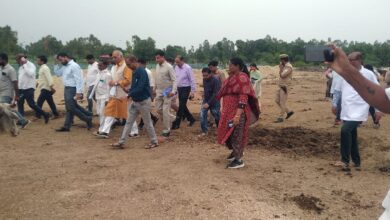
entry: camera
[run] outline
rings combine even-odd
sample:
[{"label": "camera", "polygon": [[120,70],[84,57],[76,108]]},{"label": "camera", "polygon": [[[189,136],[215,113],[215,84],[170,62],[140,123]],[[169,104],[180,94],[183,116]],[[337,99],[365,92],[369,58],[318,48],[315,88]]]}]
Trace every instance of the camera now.
[{"label": "camera", "polygon": [[334,55],[331,48],[327,46],[323,46],[321,45],[319,46],[305,46],[304,50],[305,52],[304,56],[306,62],[325,62],[323,61],[329,62],[333,62],[334,60]]}]

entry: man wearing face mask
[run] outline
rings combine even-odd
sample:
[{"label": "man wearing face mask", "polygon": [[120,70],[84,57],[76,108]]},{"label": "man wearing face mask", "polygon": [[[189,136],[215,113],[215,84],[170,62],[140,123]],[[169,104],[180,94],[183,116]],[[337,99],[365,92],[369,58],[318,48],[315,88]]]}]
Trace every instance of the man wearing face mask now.
[{"label": "man wearing face mask", "polygon": [[54,69],[55,75],[62,77],[63,83],[65,87],[64,92],[64,98],[65,102],[66,114],[65,121],[63,127],[55,130],[58,132],[69,132],[71,127],[74,115],[78,116],[82,121],[86,122],[88,130],[92,127],[92,114],[80,106],[76,101],[83,98],[83,84],[82,71],[80,67],[70,56],[65,53],[60,53],[57,55],[57,59],[63,66],[56,65]]},{"label": "man wearing face mask", "polygon": [[34,64],[27,60],[27,56],[23,54],[18,54],[16,57],[16,61],[19,65],[18,76],[18,84],[20,97],[18,103],[18,110],[21,115],[24,116],[24,101],[26,100],[30,108],[34,110],[37,115],[42,115],[44,118],[46,124],[49,120],[49,114],[45,112],[38,106],[34,100],[34,95],[36,83],[36,68]]}]

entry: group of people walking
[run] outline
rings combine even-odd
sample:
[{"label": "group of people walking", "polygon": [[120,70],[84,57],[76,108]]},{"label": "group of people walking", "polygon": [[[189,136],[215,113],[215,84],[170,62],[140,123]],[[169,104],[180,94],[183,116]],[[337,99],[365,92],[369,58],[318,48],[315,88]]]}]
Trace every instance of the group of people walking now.
[{"label": "group of people walking", "polygon": [[[74,116],[85,122],[88,129],[92,129],[94,112],[99,116],[99,128],[93,134],[100,138],[109,138],[111,130],[115,125],[120,124],[124,125],[123,132],[117,143],[111,145],[116,148],[124,148],[126,139],[130,137],[137,137],[139,133],[138,129],[145,128],[150,139],[150,143],[145,147],[149,149],[159,145],[155,127],[158,120],[162,120],[162,129],[161,134],[164,138],[168,138],[173,130],[179,129],[184,121],[188,121],[188,126],[193,126],[196,120],[186,104],[194,98],[197,90],[194,74],[191,66],[186,63],[184,57],[179,55],[172,61],[165,58],[164,51],[159,50],[155,53],[156,71],[155,76],[146,66],[146,61],[133,56],[124,56],[121,51],[115,50],[109,55],[102,55],[97,59],[92,55],[85,56],[88,66],[85,78],[81,68],[71,56],[65,53],[59,53],[56,57],[53,74],[47,64],[47,56],[38,56],[36,62],[39,66],[38,77],[36,77],[36,66],[23,54],[16,55],[16,60],[19,65],[18,75],[9,63],[7,54],[0,54],[0,63],[2,74],[0,88],[0,102],[18,106],[19,124],[24,128],[31,122],[24,118],[24,100],[34,110],[36,118],[43,118],[46,124],[51,119],[59,118],[59,114],[53,99],[53,95],[56,91],[53,81],[53,75],[61,77],[64,87],[65,117],[64,124],[55,131],[60,132],[69,132],[74,122]],[[251,64],[249,70],[244,62],[239,58],[231,58],[227,72],[228,76],[218,67],[218,61],[212,61],[202,70],[203,84],[202,102],[200,108],[200,137],[208,135],[210,126],[216,125],[218,130],[218,143],[225,144],[231,150],[231,154],[226,158],[230,161],[227,168],[239,168],[245,166],[242,159],[244,147],[247,143],[249,125],[259,119],[262,75],[255,63]],[[293,113],[286,106],[289,82],[292,74],[292,66],[288,63],[288,55],[281,55],[280,82],[276,101],[283,112],[276,122],[284,122],[282,117],[285,113],[288,119]],[[51,114],[42,110],[42,105],[46,100],[50,107]],[[86,107],[81,107],[78,100],[88,99]],[[35,88],[41,91],[36,103],[34,98]],[[160,117],[154,116],[152,108],[153,101]],[[141,116],[138,125],[136,121],[139,115]],[[177,113],[172,115],[172,110]]]}]

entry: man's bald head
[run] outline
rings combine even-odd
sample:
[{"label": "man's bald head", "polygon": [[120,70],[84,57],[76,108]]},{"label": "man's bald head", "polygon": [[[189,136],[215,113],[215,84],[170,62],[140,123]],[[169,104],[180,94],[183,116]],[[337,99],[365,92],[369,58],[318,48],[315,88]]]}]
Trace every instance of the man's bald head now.
[{"label": "man's bald head", "polygon": [[361,52],[353,52],[349,54],[348,57],[349,60],[352,65],[359,70],[360,70],[363,64],[363,57]]}]

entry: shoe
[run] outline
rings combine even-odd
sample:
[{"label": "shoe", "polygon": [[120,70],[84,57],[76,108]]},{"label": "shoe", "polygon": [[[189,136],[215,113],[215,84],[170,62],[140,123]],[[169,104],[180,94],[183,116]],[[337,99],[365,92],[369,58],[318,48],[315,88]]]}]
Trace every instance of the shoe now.
[{"label": "shoe", "polygon": [[376,124],[374,124],[373,127],[375,129],[379,129],[380,128],[380,124],[378,123]]},{"label": "shoe", "polygon": [[48,124],[49,120],[50,117],[48,113],[46,113],[45,115],[44,113],[44,118],[45,124]]},{"label": "shoe", "polygon": [[61,128],[54,130],[57,132],[68,132],[71,130],[69,128],[61,127]]},{"label": "shoe", "polygon": [[287,115],[285,119],[287,119],[291,117],[294,113],[293,111],[289,111],[291,112],[287,113]]},{"label": "shoe", "polygon": [[361,171],[361,165],[359,164],[355,164],[354,162],[353,166],[357,171]]},{"label": "shoe", "polygon": [[105,132],[100,133],[99,131],[99,135],[98,133],[97,137],[107,139],[109,138],[108,133],[103,133]]},{"label": "shoe", "polygon": [[236,169],[244,167],[245,165],[243,161],[244,160],[239,160],[235,159],[226,167],[229,169]]},{"label": "shoe", "polygon": [[87,123],[87,129],[89,130],[93,127],[92,120],[91,118],[90,120],[89,120],[85,123]]},{"label": "shoe", "polygon": [[191,127],[194,125],[195,121],[195,119],[193,119],[193,120],[189,122],[188,126]]},{"label": "shoe", "polygon": [[25,120],[23,124],[21,124],[21,129],[25,129],[31,122],[30,120]]},{"label": "shoe", "polygon": [[178,122],[177,121],[176,119],[172,124],[171,130],[176,130],[180,128],[180,126]]},{"label": "shoe", "polygon": [[110,145],[115,149],[124,149],[124,144],[120,143],[115,143]]},{"label": "shoe", "polygon": [[334,166],[339,168],[343,171],[349,172],[350,170],[349,163],[347,163],[340,161],[335,162],[337,163],[331,164]]},{"label": "shoe", "polygon": [[128,136],[131,138],[138,138],[139,136],[139,134],[129,134]]},{"label": "shoe", "polygon": [[233,152],[225,159],[231,162],[234,160],[235,160],[235,158],[233,154]]},{"label": "shoe", "polygon": [[284,122],[284,119],[280,117],[281,118],[277,118],[274,122],[275,123],[280,123]]},{"label": "shoe", "polygon": [[197,136],[200,138],[202,138],[207,136],[209,134],[207,132],[203,132],[199,135]]},{"label": "shoe", "polygon": [[162,136],[168,138],[170,136],[170,132],[164,132],[163,131]]}]

